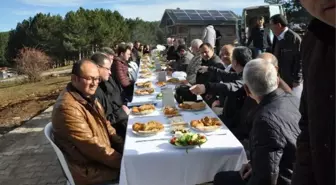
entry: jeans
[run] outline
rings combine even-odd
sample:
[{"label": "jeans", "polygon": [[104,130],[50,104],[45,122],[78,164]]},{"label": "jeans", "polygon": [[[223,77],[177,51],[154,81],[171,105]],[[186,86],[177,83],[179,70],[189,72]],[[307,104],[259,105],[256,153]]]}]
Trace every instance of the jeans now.
[{"label": "jeans", "polygon": [[215,175],[213,183],[215,185],[246,185],[248,181],[249,180],[243,180],[240,175],[239,172],[233,171],[228,171],[224,172],[220,172]]}]

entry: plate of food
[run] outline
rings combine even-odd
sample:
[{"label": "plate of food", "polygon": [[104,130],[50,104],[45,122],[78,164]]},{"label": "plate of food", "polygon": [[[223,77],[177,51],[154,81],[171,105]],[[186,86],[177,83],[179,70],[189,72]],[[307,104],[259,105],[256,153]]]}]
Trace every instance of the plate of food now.
[{"label": "plate of food", "polygon": [[135,83],[137,87],[142,88],[152,88],[153,86],[152,82],[150,81],[146,81],[144,82],[137,82]]},{"label": "plate of food", "polygon": [[163,131],[164,129],[164,128],[163,124],[157,121],[149,121],[145,123],[137,122],[132,125],[132,130],[135,135],[142,136],[152,136],[157,134]]},{"label": "plate of food", "polygon": [[145,74],[141,74],[140,77],[141,78],[146,78],[144,79],[152,77],[152,74],[150,73],[143,73]]},{"label": "plate of food", "polygon": [[206,104],[202,101],[198,102],[186,101],[182,103],[177,106],[182,110],[192,111],[196,111],[205,110],[206,108]]},{"label": "plate of food", "polygon": [[163,98],[163,94],[162,93],[158,93],[156,97],[156,99],[161,100]]},{"label": "plate of food", "polygon": [[156,85],[160,87],[166,86],[166,82],[160,81],[155,83],[157,84]]},{"label": "plate of food", "polygon": [[164,115],[168,117],[172,117],[180,115],[178,109],[174,107],[166,106],[163,108],[163,111]]},{"label": "plate of food", "polygon": [[221,128],[222,126],[222,122],[218,119],[220,118],[210,117],[207,116],[199,120],[193,120],[190,122],[191,128],[192,128],[197,131],[206,132],[212,132],[217,130]]},{"label": "plate of food", "polygon": [[139,95],[140,96],[153,94],[155,90],[153,89],[155,88],[146,88],[142,89],[136,89],[135,91],[135,95]]},{"label": "plate of food", "polygon": [[149,73],[150,73],[150,69],[146,68],[144,69],[142,69],[138,72],[142,74]]},{"label": "plate of food", "polygon": [[189,149],[194,148],[198,146],[200,147],[203,144],[207,142],[207,139],[205,135],[195,133],[187,132],[188,133],[175,134],[170,140],[170,144],[174,146],[176,148],[185,149]]},{"label": "plate of food", "polygon": [[155,106],[152,104],[143,104],[145,105],[137,106],[132,107],[131,112],[132,114],[137,115],[145,115],[153,113],[155,110]]},{"label": "plate of food", "polygon": [[166,81],[169,83],[178,84],[180,83],[180,80],[177,78],[172,78]]},{"label": "plate of food", "polygon": [[185,122],[182,116],[173,116],[175,117],[171,117],[167,118],[169,119],[169,124],[171,124],[173,126],[179,126],[188,127],[189,124]]}]

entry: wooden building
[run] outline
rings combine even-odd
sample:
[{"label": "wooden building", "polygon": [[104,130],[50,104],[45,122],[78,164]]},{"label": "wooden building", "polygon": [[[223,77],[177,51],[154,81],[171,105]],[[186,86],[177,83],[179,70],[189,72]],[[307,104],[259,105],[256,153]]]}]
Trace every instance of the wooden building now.
[{"label": "wooden building", "polygon": [[166,37],[185,38],[188,45],[190,45],[190,41],[197,38],[202,39],[202,34],[205,27],[210,24],[214,26],[218,30],[219,30],[222,36],[221,45],[228,44],[233,44],[237,37],[237,26],[238,16],[231,11],[213,10],[184,10],[177,8],[179,9],[166,9],[161,19],[160,26],[164,31]]}]

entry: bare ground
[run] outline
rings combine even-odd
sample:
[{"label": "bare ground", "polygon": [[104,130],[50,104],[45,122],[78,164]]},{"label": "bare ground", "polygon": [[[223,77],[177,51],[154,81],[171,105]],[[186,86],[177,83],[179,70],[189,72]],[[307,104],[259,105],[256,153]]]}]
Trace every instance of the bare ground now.
[{"label": "bare ground", "polygon": [[58,77],[48,77],[40,82],[32,83],[8,82],[10,83],[0,83],[0,135],[4,134],[13,129],[23,124],[30,119],[36,115],[40,113],[53,104],[57,98],[60,92],[70,80],[69,76],[60,76]]}]

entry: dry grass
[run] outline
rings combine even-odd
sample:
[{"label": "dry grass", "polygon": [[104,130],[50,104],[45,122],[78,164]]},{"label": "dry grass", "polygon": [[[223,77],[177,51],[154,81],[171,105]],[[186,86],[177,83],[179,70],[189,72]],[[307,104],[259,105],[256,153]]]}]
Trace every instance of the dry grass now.
[{"label": "dry grass", "polygon": [[70,81],[70,77],[68,76],[61,76],[59,77],[51,77],[41,80],[43,81],[33,83],[11,82],[6,82],[0,83],[0,108],[6,106],[6,105],[16,103],[26,99],[29,99],[29,97],[39,96],[50,93],[64,87]]},{"label": "dry grass", "polygon": [[57,71],[61,71],[69,69],[73,68],[72,67],[72,65],[66,65],[68,66],[64,66],[51,69],[50,69],[45,72]]}]

